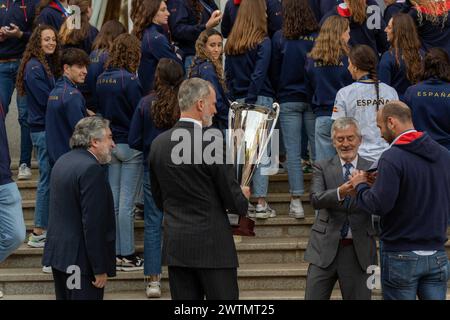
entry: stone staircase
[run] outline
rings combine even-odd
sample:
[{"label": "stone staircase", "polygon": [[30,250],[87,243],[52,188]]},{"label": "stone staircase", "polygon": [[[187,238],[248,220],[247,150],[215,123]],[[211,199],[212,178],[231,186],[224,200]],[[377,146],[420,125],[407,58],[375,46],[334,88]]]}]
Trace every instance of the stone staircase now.
[{"label": "stone staircase", "polygon": [[[302,200],[305,211],[305,219],[295,219],[288,216],[288,212],[290,197],[288,190],[287,174],[278,174],[270,178],[268,201],[277,212],[277,217],[265,220],[256,220],[256,237],[235,237],[235,241],[240,263],[238,271],[238,277],[241,299],[262,300],[276,300],[303,299],[305,291],[308,264],[303,259],[307,244],[311,226],[314,220],[314,211],[310,203],[308,193],[303,196]],[[29,248],[24,244],[0,266],[0,288],[5,294],[5,299],[31,299],[35,300],[54,299],[54,292],[51,274],[46,274],[41,271],[41,265],[42,249]],[[105,291],[105,299],[130,299],[134,300],[146,299],[144,291],[145,285],[143,271],[138,272],[118,272],[117,277],[110,279]],[[33,169],[33,177],[31,181],[19,181],[18,185],[23,198],[23,210],[28,233],[32,228],[38,172],[34,164]],[[143,253],[143,221],[135,220],[135,237],[136,249],[138,253]],[[164,266],[162,277],[162,299],[170,299],[167,270]],[[337,284],[331,299],[342,299]],[[305,190],[309,191],[311,179],[311,175],[305,175]],[[380,299],[380,292],[375,290],[373,299]],[[14,170],[12,174],[16,175],[18,171]]]}]

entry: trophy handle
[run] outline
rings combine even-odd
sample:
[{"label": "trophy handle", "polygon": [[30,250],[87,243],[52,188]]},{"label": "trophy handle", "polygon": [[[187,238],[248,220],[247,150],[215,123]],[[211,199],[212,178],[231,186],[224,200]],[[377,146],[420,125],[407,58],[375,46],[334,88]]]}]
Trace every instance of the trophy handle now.
[{"label": "trophy handle", "polygon": [[[275,112],[275,117],[269,132],[268,137],[264,145],[264,150],[266,150],[268,144],[272,136],[277,122],[279,117],[280,111],[280,105],[276,102],[272,104],[272,107]],[[262,157],[265,152],[262,152],[259,156],[257,160],[257,164],[258,163],[260,162]]]}]

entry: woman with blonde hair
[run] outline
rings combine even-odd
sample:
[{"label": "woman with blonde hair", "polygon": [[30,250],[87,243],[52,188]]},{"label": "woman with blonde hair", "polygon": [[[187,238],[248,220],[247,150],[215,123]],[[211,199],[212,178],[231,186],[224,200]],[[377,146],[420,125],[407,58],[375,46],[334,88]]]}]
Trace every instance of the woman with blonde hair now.
[{"label": "woman with blonde hair", "polygon": [[391,44],[391,48],[383,54],[379,66],[379,76],[381,81],[395,88],[401,100],[403,100],[403,95],[408,87],[418,82],[421,72],[421,53],[420,49],[421,45],[413,19],[409,15],[400,13],[391,18],[386,29],[388,40]]},{"label": "woman with blonde hair", "polygon": [[134,239],[134,217],[133,210],[135,197],[142,174],[142,152],[130,148],[128,144],[128,138],[131,120],[143,93],[136,73],[140,62],[140,42],[135,36],[125,33],[120,35],[114,40],[106,66],[106,70],[98,77],[96,90],[99,104],[99,112],[107,119],[111,121],[110,126],[116,146],[112,153],[112,160],[109,166],[108,174],[114,201],[114,206],[116,217],[116,258],[118,270],[126,271],[143,270],[143,260],[135,254]]},{"label": "woman with blonde hair", "polygon": [[217,102],[216,105],[217,114],[214,115],[213,122],[213,126],[221,130],[226,130],[228,127],[228,113],[230,105],[226,92],[225,78],[223,68],[223,39],[222,34],[214,29],[207,29],[201,33],[196,43],[196,55],[191,66],[189,74],[189,78],[196,77],[209,81],[215,89]]},{"label": "woman with blonde hair", "polygon": [[347,56],[349,51],[348,43],[350,36],[349,20],[339,16],[331,16],[326,19],[321,28],[312,50],[309,54],[306,64],[305,82],[308,86],[309,96],[311,99],[312,108],[316,117],[315,126],[315,139],[316,161],[332,158],[336,153],[331,141],[331,128],[332,122],[331,117],[337,91],[342,88],[352,83],[352,77],[348,70],[348,60]]},{"label": "woman with blonde hair", "polygon": [[389,46],[387,41],[385,31],[386,25],[382,16],[381,15],[381,10],[375,0],[344,0],[322,18],[321,23],[331,16],[340,16],[348,19],[350,30],[350,38],[349,45],[352,46],[359,44],[365,44],[371,47],[376,53],[381,54],[387,50]]},{"label": "woman with blonde hair", "polygon": [[[274,92],[268,75],[271,58],[271,41],[268,36],[267,27],[266,0],[253,0],[251,1],[243,1],[240,6],[236,20],[225,46],[227,86],[233,99],[242,102],[272,107]],[[252,183],[254,196],[258,199],[255,216],[258,218],[267,218],[276,216],[276,212],[268,204],[265,199],[267,195],[268,183],[268,175],[261,175],[261,166],[258,166],[255,172]]]},{"label": "woman with blonde hair", "polygon": [[[94,41],[99,32],[96,28],[89,23],[89,21],[92,15],[92,0],[69,0],[68,3],[71,6],[77,6],[80,10],[80,15],[75,14],[68,17],[62,25],[59,34],[62,43],[64,48],[72,47],[84,50],[87,54],[91,53]],[[71,26],[76,23],[76,19],[80,19],[80,28]]]}]

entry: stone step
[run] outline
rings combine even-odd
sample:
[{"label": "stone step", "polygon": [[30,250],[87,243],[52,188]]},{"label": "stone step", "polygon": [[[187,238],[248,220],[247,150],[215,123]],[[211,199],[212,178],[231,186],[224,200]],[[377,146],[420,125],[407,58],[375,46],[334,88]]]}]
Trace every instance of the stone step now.
[{"label": "stone step", "polygon": [[[239,300],[263,300],[267,301],[276,300],[304,300],[305,294],[305,290],[241,290],[239,294]],[[110,292],[105,293],[104,300],[149,300],[146,296],[144,290],[137,291],[132,291]],[[26,294],[24,295],[6,295],[2,300],[55,300],[55,296],[51,294],[31,295]],[[164,290],[160,299],[151,299],[151,301],[171,300],[170,292]],[[331,297],[331,300],[342,300],[342,296],[339,290],[333,290]],[[375,291],[372,296],[372,300],[380,300],[381,296],[379,292]],[[446,298],[450,300],[450,293]]]},{"label": "stone step", "polygon": [[[307,264],[302,263],[281,264],[242,264],[238,270],[238,278],[240,290],[300,290],[305,288],[305,280],[307,269]],[[53,294],[54,291],[52,279],[52,275],[43,273],[40,268],[4,268],[0,270],[0,289],[6,295],[18,295]],[[132,272],[127,272],[119,271],[117,277],[111,279],[105,292],[132,291],[144,290],[145,286],[145,280],[142,271]],[[168,291],[168,277],[167,268],[164,266],[162,276],[162,290]]]},{"label": "stone step", "polygon": [[[286,237],[278,238],[239,237],[238,237],[234,237],[240,263],[244,264],[275,263],[287,263],[302,262],[308,241],[307,237],[297,238],[290,238]],[[37,268],[41,267],[43,248],[31,248],[24,244],[19,248],[0,265],[0,269],[17,268]],[[137,241],[135,247],[137,253],[143,255],[144,245],[142,241]]]},{"label": "stone step", "polygon": [[[278,216],[288,216],[289,204],[290,204],[291,196],[287,193],[269,193],[266,199],[274,210],[276,210]],[[34,220],[35,200],[33,197],[31,200],[27,193],[26,189],[22,189],[20,193],[25,192],[25,195],[23,195],[22,206],[25,220]],[[314,216],[314,210],[310,203],[309,193],[301,196],[301,200],[305,211],[305,216]],[[30,185],[33,183],[31,182],[23,182],[22,186]],[[256,203],[256,198],[251,198],[252,203]]]}]

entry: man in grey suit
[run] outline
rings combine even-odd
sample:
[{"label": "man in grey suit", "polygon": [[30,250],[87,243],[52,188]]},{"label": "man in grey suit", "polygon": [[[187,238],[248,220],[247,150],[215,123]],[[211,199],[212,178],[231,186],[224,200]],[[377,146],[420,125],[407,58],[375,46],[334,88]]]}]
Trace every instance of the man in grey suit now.
[{"label": "man in grey suit", "polygon": [[320,161],[314,164],[314,170],[311,197],[313,207],[319,211],[312,228],[309,242],[304,259],[310,263],[308,271],[305,299],[310,300],[329,300],[336,281],[339,281],[341,292],[344,300],[371,299],[371,293],[367,285],[368,275],[366,271],[369,266],[377,264],[375,233],[372,227],[371,216],[364,212],[356,209],[354,199],[350,196],[354,195],[354,190],[349,180],[354,169],[365,170],[369,169],[371,163],[358,155],[358,149],[361,143],[361,133],[356,120],[352,118],[340,118],[334,122],[331,130],[333,143],[337,151],[337,155],[332,159]]},{"label": "man in grey suit", "polygon": [[[164,212],[163,264],[168,266],[169,280],[171,295],[173,300],[201,300],[205,298],[213,300],[238,300],[239,294],[237,278],[238,259],[227,212],[243,215],[247,213],[250,190],[247,186],[241,188],[234,175],[233,166],[224,162],[223,138],[218,129],[203,131],[203,127],[209,127],[212,123],[212,117],[216,111],[216,97],[214,89],[209,82],[198,78],[192,78],[183,82],[179,90],[178,97],[181,114],[180,119],[173,128],[159,135],[152,143],[150,152],[151,188],[156,205]],[[207,161],[207,141],[201,138],[209,134],[220,147],[215,149],[217,161]],[[180,149],[181,144],[187,147]]]}]

